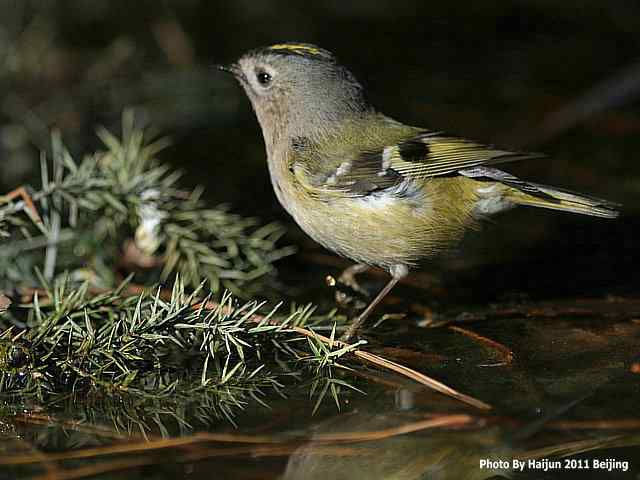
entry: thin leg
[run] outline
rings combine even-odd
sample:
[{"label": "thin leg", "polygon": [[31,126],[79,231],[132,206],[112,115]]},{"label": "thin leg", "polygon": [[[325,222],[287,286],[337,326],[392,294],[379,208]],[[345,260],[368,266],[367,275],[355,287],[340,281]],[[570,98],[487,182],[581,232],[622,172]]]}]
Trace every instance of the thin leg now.
[{"label": "thin leg", "polygon": [[[359,264],[355,264],[344,270],[338,278],[337,282],[329,283],[330,286],[336,286],[335,297],[336,302],[344,306],[354,306],[363,303],[366,307],[369,295],[359,284],[356,276],[370,269],[369,265]],[[364,300],[361,302],[360,296]]]},{"label": "thin leg", "polygon": [[354,264],[344,270],[338,278],[338,281],[343,283],[358,292],[366,294],[362,288],[356,280],[356,276],[360,274],[365,272],[371,268],[370,266],[363,264]]},{"label": "thin leg", "polygon": [[371,302],[366,308],[351,324],[341,338],[342,341],[347,341],[357,332],[364,322],[374,309],[392,289],[400,279],[407,275],[408,272],[406,267],[398,267],[393,269],[392,270],[392,278]]}]

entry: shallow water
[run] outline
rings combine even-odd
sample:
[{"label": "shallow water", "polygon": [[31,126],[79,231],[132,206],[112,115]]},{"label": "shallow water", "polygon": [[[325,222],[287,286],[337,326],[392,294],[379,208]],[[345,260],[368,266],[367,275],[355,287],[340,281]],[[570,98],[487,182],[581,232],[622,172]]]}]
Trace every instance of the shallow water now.
[{"label": "shallow water", "polygon": [[[39,157],[33,146],[46,147],[49,126],[60,126],[73,151],[89,149],[95,123],[116,124],[124,105],[134,105],[175,141],[162,158],[185,170],[186,183],[204,183],[210,203],[228,202],[239,212],[283,221],[291,230],[284,242],[299,246],[299,254],[281,261],[279,283],[273,295],[299,304],[312,301],[325,313],[336,305],[324,279],[349,265],[313,243],[292,224],[275,200],[267,175],[261,136],[248,104],[235,84],[212,73],[208,65],[232,59],[248,48],[289,39],[312,41],[335,50],[365,80],[377,105],[396,118],[507,146],[524,146],[549,153],[554,159],[513,166],[512,171],[527,178],[591,193],[625,203],[625,216],[613,222],[523,209],[506,214],[469,235],[457,254],[422,268],[394,290],[363,335],[369,342],[365,349],[426,374],[493,406],[486,412],[436,393],[406,378],[346,359],[353,372],[346,377],[366,393],[344,392],[340,412],[329,399],[312,415],[315,399],[308,399],[308,385],[287,388],[286,395],[262,398],[271,408],[251,403],[236,416],[237,427],[219,418],[200,424],[192,411],[178,412],[191,422],[181,426],[165,411],[160,426],[128,405],[102,409],[79,401],[51,412],[40,405],[6,403],[0,421],[0,478],[154,478],[339,479],[640,478],[640,356],[640,307],[638,267],[640,114],[635,96],[583,118],[574,112],[572,128],[562,128],[555,113],[570,105],[585,106],[583,93],[636,63],[640,14],[635,4],[500,2],[477,6],[420,2],[329,2],[313,6],[276,1],[250,2],[134,2],[126,13],[98,0],[90,10],[75,1],[62,8],[50,2],[23,2],[27,6],[3,5],[2,28],[8,39],[19,24],[27,54],[18,75],[7,66],[0,77],[3,88],[0,182],[4,192],[33,175]],[[166,48],[157,33],[183,38],[165,25],[181,27],[192,56]],[[364,275],[364,288],[373,293],[385,283],[384,275]],[[513,471],[514,458],[526,461],[523,472]],[[383,313],[398,314],[371,328]],[[150,428],[144,432],[135,425],[142,420]]]},{"label": "shallow water", "polygon": [[[406,318],[390,318],[364,335],[370,343],[364,349],[431,376],[493,406],[485,412],[435,392],[401,376],[344,359],[355,371],[347,377],[366,394],[354,392],[341,394],[341,411],[327,398],[315,416],[306,386],[287,388],[285,396],[262,397],[270,409],[252,402],[236,415],[237,428],[221,418],[202,424],[193,411],[174,412],[192,425],[179,427],[168,412],[156,415],[165,433],[144,413],[131,407],[84,405],[81,400],[51,412],[27,404],[22,411],[5,404],[1,463],[8,475],[55,475],[110,472],[102,478],[171,478],[188,474],[189,478],[237,478],[368,478],[403,479],[440,478],[558,478],[633,478],[640,473],[640,421],[637,416],[639,367],[637,347],[640,336],[640,300],[619,297],[546,301],[522,300],[492,304],[487,308],[442,307],[438,313],[417,307],[416,301],[427,294],[403,285],[384,308],[388,313],[415,311]],[[514,471],[514,460],[525,462],[522,472]],[[149,427],[144,434],[136,428],[137,421]],[[380,282],[376,279],[363,282],[370,287]],[[26,461],[27,465],[6,465]]]}]

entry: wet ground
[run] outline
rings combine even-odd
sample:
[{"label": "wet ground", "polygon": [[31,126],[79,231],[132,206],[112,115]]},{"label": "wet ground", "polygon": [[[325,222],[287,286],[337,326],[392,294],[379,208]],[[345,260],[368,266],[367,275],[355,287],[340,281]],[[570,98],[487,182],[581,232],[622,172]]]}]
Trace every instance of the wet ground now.
[{"label": "wet ground", "polygon": [[[176,430],[176,424],[161,415],[164,434],[146,418],[135,419],[136,410],[91,411],[91,405],[76,404],[66,411],[47,412],[27,404],[23,410],[8,407],[3,422],[1,462],[8,478],[36,475],[40,478],[82,478],[108,472],[98,478],[211,478],[259,478],[263,479],[360,478],[411,479],[436,478],[635,478],[640,472],[640,420],[637,413],[640,367],[637,347],[640,336],[640,300],[627,297],[574,298],[551,301],[514,300],[477,308],[449,308],[437,312],[418,301],[428,293],[403,285],[385,308],[389,312],[413,312],[406,318],[392,317],[365,334],[370,352],[426,374],[491,405],[491,410],[477,409],[440,394],[402,376],[345,359],[354,370],[348,377],[366,394],[354,392],[342,395],[342,412],[327,400],[313,416],[312,403],[303,387],[288,389],[286,397],[262,397],[271,408],[251,404],[236,417],[236,429],[223,419],[208,425],[197,424],[192,411],[181,412],[193,425]],[[151,427],[143,434],[135,429],[137,420]],[[412,290],[410,305],[404,294]],[[119,418],[120,430],[113,420]]]},{"label": "wet ground", "polygon": [[[315,42],[334,50],[366,80],[376,104],[397,118],[502,145],[524,146],[550,154],[554,159],[515,166],[510,170],[526,178],[595,194],[625,204],[624,215],[613,222],[524,209],[505,214],[469,236],[457,254],[422,268],[395,289],[362,336],[370,343],[363,349],[426,374],[493,407],[489,411],[475,408],[435,392],[407,378],[348,359],[349,377],[362,392],[345,393],[340,412],[327,400],[314,416],[306,385],[286,390],[287,397],[262,398],[271,408],[251,403],[237,418],[237,428],[227,422],[152,425],[144,434],[136,427],[135,410],[96,411],[80,402],[63,411],[48,412],[37,405],[5,404],[6,414],[0,418],[0,478],[118,478],[341,479],[640,478],[640,284],[638,272],[640,113],[632,86],[640,84],[636,61],[640,13],[630,2],[566,4],[506,2],[484,7],[423,2],[401,6],[393,2],[291,6],[285,2],[238,2],[225,6],[203,2],[135,2],[126,13],[98,0],[92,10],[70,1],[63,9],[47,2],[4,3],[3,45],[16,37],[15,61],[2,64],[2,129],[0,181],[4,191],[30,179],[38,163],[37,147],[46,147],[49,127],[59,126],[74,151],[89,149],[95,123],[116,124],[124,105],[137,105],[151,121],[175,140],[162,159],[184,169],[186,182],[205,184],[210,203],[229,202],[239,212],[282,221],[290,230],[284,242],[299,246],[299,253],[280,262],[277,292],[297,304],[313,301],[323,313],[336,306],[325,279],[350,265],[308,240],[279,208],[269,185],[260,131],[237,86],[212,74],[209,64],[232,59],[248,48],[289,38]],[[383,274],[363,275],[362,284],[372,294],[386,282]]]}]

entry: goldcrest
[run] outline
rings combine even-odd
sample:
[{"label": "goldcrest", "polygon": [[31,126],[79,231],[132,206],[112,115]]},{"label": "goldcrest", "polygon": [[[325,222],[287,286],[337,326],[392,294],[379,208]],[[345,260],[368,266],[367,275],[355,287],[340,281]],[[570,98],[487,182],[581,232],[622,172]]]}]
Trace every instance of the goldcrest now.
[{"label": "goldcrest", "polygon": [[394,285],[422,260],[434,257],[450,249],[458,243],[467,229],[473,228],[484,218],[520,205],[538,207],[605,218],[618,217],[617,204],[566,190],[525,181],[496,168],[498,164],[535,158],[541,155],[502,150],[440,132],[403,124],[379,112],[368,102],[362,86],[350,71],[338,62],[332,53],[314,45],[301,43],[283,43],[250,51],[233,64],[222,69],[232,73],[244,89],[255,111],[263,133],[270,176],[278,200],[304,231],[324,247],[361,264],[379,267],[389,272],[391,279],[367,307],[351,324],[343,338],[350,338]]}]

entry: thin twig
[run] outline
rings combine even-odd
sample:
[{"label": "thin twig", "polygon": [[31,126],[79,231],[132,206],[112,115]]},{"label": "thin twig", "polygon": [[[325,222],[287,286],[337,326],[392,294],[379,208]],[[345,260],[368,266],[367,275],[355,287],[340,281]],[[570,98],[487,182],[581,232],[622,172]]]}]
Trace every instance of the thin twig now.
[{"label": "thin twig", "polygon": [[[296,447],[311,442],[320,444],[355,443],[370,442],[435,428],[459,427],[477,422],[474,417],[462,414],[436,416],[394,427],[378,430],[355,432],[344,432],[317,434],[310,438],[303,436],[285,436],[251,435],[201,432],[190,436],[144,441],[130,442],[63,452],[46,454],[46,458],[50,461],[65,461],[119,454],[136,454],[172,448],[180,448],[203,443],[228,443],[253,444],[262,447],[273,445],[285,445],[291,447]],[[21,465],[42,462],[42,453],[36,455],[13,455],[0,458],[0,465]],[[231,451],[227,449],[219,452]]]},{"label": "thin twig", "polygon": [[[162,459],[147,457],[131,460],[117,460],[65,470],[52,477],[45,475],[34,477],[30,480],[74,480],[116,471],[127,470],[144,466],[165,463],[169,461],[178,463],[193,462],[209,458],[238,456],[265,457],[273,457],[288,456],[295,452],[298,446],[280,445],[269,445],[271,446],[241,447],[218,449],[206,449],[202,451],[192,452],[170,459]],[[361,449],[325,446],[315,446],[309,448],[306,454],[333,456],[361,456],[365,453]]]},{"label": "thin twig", "polygon": [[376,365],[393,371],[404,376],[414,380],[434,390],[467,404],[483,410],[489,410],[492,408],[489,404],[465,394],[459,392],[443,383],[429,377],[421,373],[407,367],[385,359],[366,351],[360,350],[356,350],[352,353],[357,357]]},{"label": "thin twig", "polygon": [[594,420],[572,421],[565,420],[550,422],[547,424],[547,428],[567,430],[587,429],[590,430],[633,430],[640,429],[640,419],[603,419],[601,420]]},{"label": "thin twig", "polygon": [[511,365],[513,361],[513,351],[504,345],[494,340],[467,329],[457,326],[449,326],[448,329],[462,334],[493,349],[499,353],[503,359],[504,364]]},{"label": "thin twig", "polygon": [[469,415],[459,414],[457,415],[443,415],[385,429],[375,431],[363,432],[342,432],[322,434],[318,434],[313,437],[314,442],[320,441],[330,443],[350,443],[366,441],[375,441],[428,429],[443,427],[458,427],[472,423],[475,419]]},{"label": "thin twig", "polygon": [[527,451],[513,456],[516,458],[522,460],[537,458],[542,458],[552,456],[559,456],[561,457],[583,453],[597,449],[606,448],[612,448],[621,444],[620,440],[624,440],[627,437],[623,435],[617,435],[608,437],[574,441]]},{"label": "thin twig", "polygon": [[104,463],[88,465],[68,470],[59,471],[53,477],[48,474],[32,477],[32,480],[74,480],[82,478],[91,477],[101,474],[111,472],[131,469],[157,463],[153,458],[138,458],[137,459],[119,460]]}]

